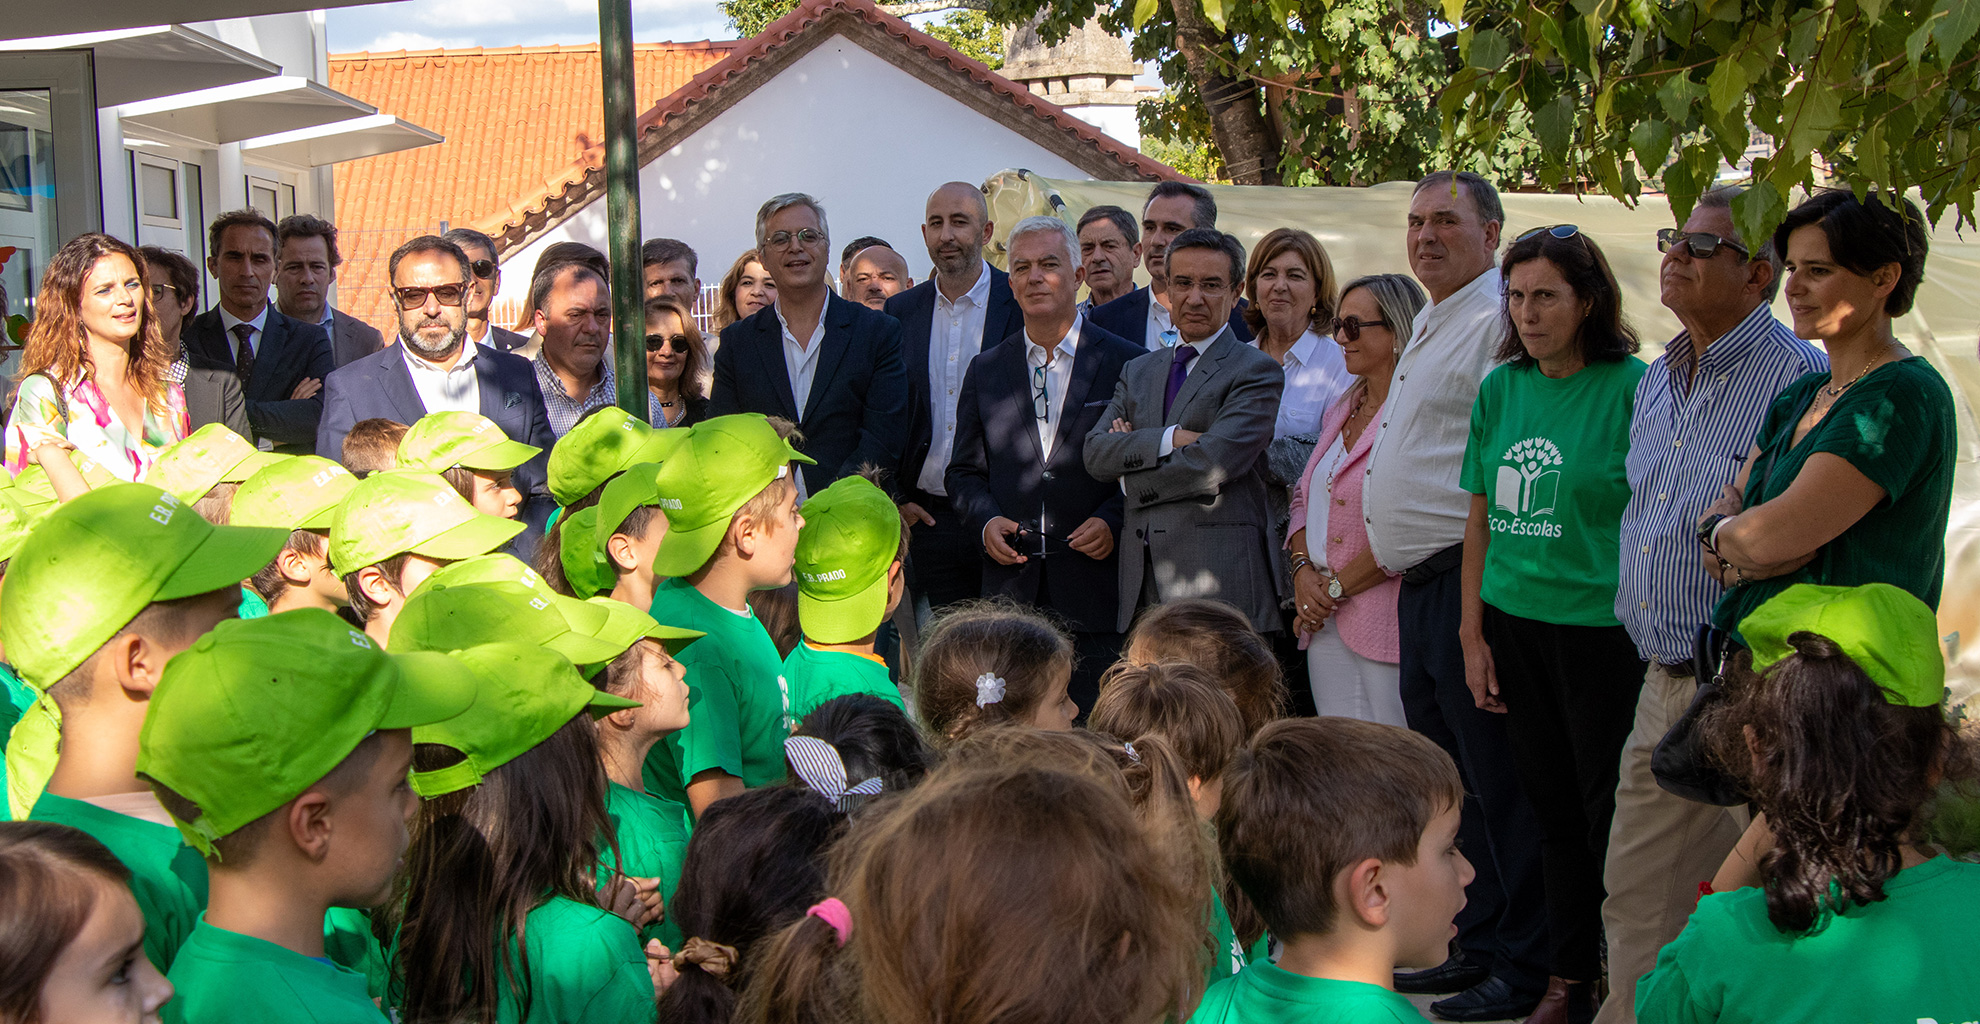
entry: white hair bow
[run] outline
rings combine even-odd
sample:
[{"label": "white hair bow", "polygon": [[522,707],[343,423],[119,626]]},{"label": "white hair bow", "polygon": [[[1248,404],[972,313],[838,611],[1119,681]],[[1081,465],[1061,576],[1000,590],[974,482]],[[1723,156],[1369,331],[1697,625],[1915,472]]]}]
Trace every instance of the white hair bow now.
[{"label": "white hair bow", "polygon": [[826,741],[811,736],[792,736],[783,741],[788,762],[809,788],[832,803],[842,812],[848,812],[860,802],[855,798],[877,795],[883,790],[883,780],[876,776],[848,788],[847,770],[837,749]]},{"label": "white hair bow", "polygon": [[1003,701],[1006,691],[1006,683],[1004,679],[986,671],[976,679],[977,696],[975,705],[982,707]]}]

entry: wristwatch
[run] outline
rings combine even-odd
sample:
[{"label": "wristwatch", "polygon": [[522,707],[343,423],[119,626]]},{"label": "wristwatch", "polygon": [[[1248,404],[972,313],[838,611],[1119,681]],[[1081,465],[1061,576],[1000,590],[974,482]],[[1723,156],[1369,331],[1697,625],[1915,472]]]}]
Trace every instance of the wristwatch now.
[{"label": "wristwatch", "polygon": [[1338,602],[1344,599],[1346,595],[1341,581],[1336,577],[1329,577],[1327,589],[1327,595],[1330,600]]}]

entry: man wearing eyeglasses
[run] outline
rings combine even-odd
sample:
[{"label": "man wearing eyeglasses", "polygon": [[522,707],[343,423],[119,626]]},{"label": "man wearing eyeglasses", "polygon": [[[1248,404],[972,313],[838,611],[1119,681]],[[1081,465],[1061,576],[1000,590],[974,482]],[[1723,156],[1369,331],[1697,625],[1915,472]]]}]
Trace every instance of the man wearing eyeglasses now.
[{"label": "man wearing eyeglasses", "polygon": [[301,214],[284,218],[277,226],[277,249],[274,281],[277,294],[277,308],[291,318],[320,326],[330,337],[335,366],[342,366],[383,348],[382,334],[376,329],[328,304],[328,290],[335,281],[342,259],[337,243],[337,229],[331,223],[313,215]]},{"label": "man wearing eyeglasses", "polygon": [[944,479],[952,506],[970,533],[981,569],[981,592],[1051,609],[1067,621],[1075,635],[1076,659],[1069,692],[1083,714],[1092,708],[1100,674],[1119,652],[1117,536],[1121,528],[1124,494],[1113,482],[1095,479],[1083,462],[1084,439],[1106,411],[1125,365],[1147,350],[1093,325],[1078,312],[1076,296],[1085,271],[1076,236],[1061,219],[1039,215],[1019,222],[1008,237],[1011,286],[1023,314],[1022,328],[970,360],[958,399],[956,440]]},{"label": "man wearing eyeglasses", "polygon": [[519,542],[518,554],[527,558],[553,505],[547,490],[547,454],[555,439],[536,376],[528,360],[466,339],[467,309],[473,278],[470,259],[459,246],[439,236],[423,235],[402,244],[391,256],[387,267],[400,328],[397,343],[333,372],[326,383],[323,420],[317,435],[317,449],[328,457],[342,452],[344,435],[360,420],[380,418],[410,425],[431,411],[475,411],[495,422],[509,438],[543,450],[513,472],[513,483],[525,498],[519,517],[530,525]]},{"label": "man wearing eyeglasses", "polygon": [[823,207],[811,196],[791,192],[773,197],[759,208],[754,234],[765,269],[777,286],[777,301],[724,328],[715,358],[710,417],[751,411],[796,422],[805,439],[804,451],[816,464],[800,466],[797,480],[801,495],[815,494],[839,478],[858,472],[864,464],[888,469],[900,465],[906,438],[908,391],[901,351],[901,328],[897,319],[832,293],[825,280],[830,271],[828,231]]},{"label": "man wearing eyeglasses", "polygon": [[1738,236],[1729,206],[1741,190],[1727,187],[1703,195],[1682,228],[1659,230],[1661,299],[1685,328],[1648,368],[1636,389],[1626,470],[1632,493],[1621,520],[1621,562],[1615,612],[1649,665],[1624,753],[1606,864],[1603,916],[1609,947],[1611,991],[1596,1020],[1616,1024],[1634,1021],[1634,984],[1655,965],[1660,948],[1678,936],[1695,902],[1698,882],[1710,879],[1741,833],[1745,818],[1728,809],[1689,801],[1661,789],[1650,771],[1651,753],[1697,692],[1696,636],[1723,588],[1701,568],[1695,524],[1737,474],[1772,399],[1799,375],[1827,370],[1826,356],[1773,317],[1769,304],[1780,288],[1782,260],[1769,239],[1752,248]]},{"label": "man wearing eyeglasses", "polygon": [[528,342],[529,335],[518,333],[493,324],[490,319],[491,304],[500,289],[501,272],[493,241],[488,235],[475,229],[457,227],[446,232],[440,237],[459,246],[468,257],[473,278],[471,293],[465,305],[468,340],[494,349],[499,352],[513,352]]}]

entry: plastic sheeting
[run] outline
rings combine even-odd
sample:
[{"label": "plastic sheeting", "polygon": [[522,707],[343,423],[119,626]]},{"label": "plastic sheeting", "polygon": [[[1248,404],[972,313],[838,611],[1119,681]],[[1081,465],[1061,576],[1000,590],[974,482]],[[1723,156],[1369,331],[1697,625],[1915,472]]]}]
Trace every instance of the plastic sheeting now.
[{"label": "plastic sheeting", "polygon": [[[1915,353],[1927,357],[1949,383],[1955,396],[1959,451],[1947,540],[1947,574],[1938,614],[1954,699],[1963,702],[1980,692],[1980,430],[1974,411],[1980,400],[1980,239],[1959,237],[1949,214],[1933,233],[1926,273],[1913,310],[1894,324],[1900,339]],[[1236,235],[1249,249],[1274,227],[1293,226],[1312,232],[1327,250],[1339,282],[1372,273],[1410,273],[1403,238],[1413,183],[1394,182],[1363,188],[1209,186],[1219,206],[1219,227]],[[1634,209],[1610,198],[1505,193],[1506,240],[1534,227],[1571,223],[1602,247],[1624,292],[1624,313],[1644,339],[1644,358],[1654,358],[1681,327],[1659,300],[1656,231],[1675,223],[1663,197],[1645,197]],[[1011,169],[986,181],[993,220],[1004,230],[1026,216],[1050,213],[1073,223],[1091,205],[1114,204],[1138,214],[1148,190],[1146,184],[1048,179]],[[985,254],[994,263],[1005,266],[1002,230]],[[1785,306],[1777,302],[1775,314],[1787,322]]]}]

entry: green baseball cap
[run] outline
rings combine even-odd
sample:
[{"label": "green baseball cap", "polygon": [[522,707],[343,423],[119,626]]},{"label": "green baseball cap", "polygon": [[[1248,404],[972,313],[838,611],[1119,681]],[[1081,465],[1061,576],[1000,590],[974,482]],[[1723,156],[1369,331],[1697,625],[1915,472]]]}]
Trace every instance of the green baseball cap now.
[{"label": "green baseball cap", "polygon": [[640,704],[599,690],[584,679],[566,658],[548,650],[512,642],[473,647],[446,655],[471,675],[477,691],[476,700],[465,713],[437,723],[413,728],[415,744],[438,744],[461,752],[463,760],[444,768],[410,774],[411,787],[422,797],[430,798],[478,785],[487,774],[544,741],[580,713],[587,712],[595,717]]},{"label": "green baseball cap", "polygon": [[47,506],[31,512],[20,504],[11,488],[0,489],[0,562],[4,562],[14,557],[32,530],[45,517]]},{"label": "green baseball cap", "polygon": [[[39,464],[25,466],[14,480],[15,498],[30,511],[45,511],[53,507],[57,502],[52,483],[47,479],[45,470]],[[123,482],[106,468],[76,451],[68,451],[69,457],[89,488],[95,489]]]},{"label": "green baseball cap", "polygon": [[473,470],[496,472],[512,470],[536,456],[542,449],[509,439],[495,422],[477,413],[461,411],[441,411],[427,414],[411,425],[401,440],[397,458],[397,468],[423,470],[438,473],[457,466]]},{"label": "green baseball cap", "polygon": [[196,804],[201,813],[195,821],[174,820],[187,842],[209,857],[217,857],[212,843],[285,804],[335,770],[373,731],[430,725],[458,716],[473,703],[477,691],[452,660],[437,654],[390,655],[329,611],[304,608],[257,619],[225,621],[167,664],[140,731],[137,772]]},{"label": "green baseball cap", "polygon": [[40,690],[65,677],[152,603],[199,595],[237,585],[268,564],[283,547],[289,531],[247,527],[213,526],[168,492],[146,484],[120,483],[93,490],[53,509],[26,539],[10,563],[6,581],[6,604],[35,613],[0,616],[0,641],[23,679]]},{"label": "green baseball cap", "polygon": [[330,516],[329,561],[340,577],[405,552],[448,561],[489,553],[505,544],[525,528],[522,522],[478,513],[441,477],[424,471],[394,470],[374,472],[356,483]]},{"label": "green baseball cap", "polygon": [[1751,612],[1738,629],[1750,649],[1754,670],[1763,670],[1795,652],[1788,637],[1804,630],[1830,639],[1885,691],[1888,700],[1901,706],[1928,707],[1939,705],[1945,697],[1945,668],[1934,611],[1909,592],[1884,582],[1851,587],[1792,584]]},{"label": "green baseball cap", "polygon": [[594,534],[596,547],[601,553],[606,550],[610,537],[616,533],[635,509],[648,506],[658,506],[660,497],[657,479],[662,464],[643,463],[629,467],[607,483],[597,506]]},{"label": "green baseball cap", "polygon": [[566,516],[559,532],[559,555],[566,582],[576,597],[587,598],[616,586],[617,575],[602,549],[596,542],[596,522],[599,512],[598,506],[591,506]]},{"label": "green baseball cap", "polygon": [[357,478],[338,463],[318,456],[287,457],[262,469],[246,479],[235,494],[230,520],[235,525],[276,527],[286,529],[327,530],[333,512],[357,483]]},{"label": "green baseball cap", "polygon": [[615,474],[639,463],[662,462],[691,434],[691,428],[655,429],[617,407],[608,407],[588,415],[554,444],[547,462],[548,490],[559,505],[568,506],[583,498]]},{"label": "green baseball cap", "polygon": [[591,634],[615,648],[613,658],[644,638],[656,639],[672,656],[705,635],[702,631],[660,625],[650,614],[620,600],[600,596],[576,603],[583,607],[569,611],[573,627]]},{"label": "green baseball cap", "polygon": [[185,502],[196,501],[221,482],[242,482],[259,470],[290,457],[269,452],[261,452],[250,442],[220,423],[208,423],[162,451],[142,481],[166,490]]},{"label": "green baseball cap", "polygon": [[394,653],[412,651],[451,651],[496,642],[512,642],[545,647],[578,665],[608,662],[623,650],[576,629],[564,609],[584,603],[552,591],[546,586],[533,586],[514,581],[459,583],[429,579],[415,589],[392,626],[388,647]]},{"label": "green baseball cap", "polygon": [[655,483],[660,493],[656,504],[666,512],[670,527],[657,552],[653,568],[658,575],[674,577],[687,576],[705,565],[718,549],[735,512],[774,481],[790,474],[790,462],[816,463],[789,445],[761,414],[745,413],[712,418],[693,427],[687,440],[663,464]]},{"label": "green baseball cap", "polygon": [[889,592],[888,571],[900,553],[901,511],[880,488],[860,476],[843,477],[804,502],[800,512],[804,522],[796,547],[799,621],[805,636],[821,644],[849,643],[872,634],[884,619]]}]

